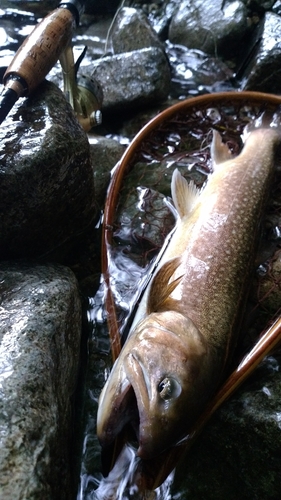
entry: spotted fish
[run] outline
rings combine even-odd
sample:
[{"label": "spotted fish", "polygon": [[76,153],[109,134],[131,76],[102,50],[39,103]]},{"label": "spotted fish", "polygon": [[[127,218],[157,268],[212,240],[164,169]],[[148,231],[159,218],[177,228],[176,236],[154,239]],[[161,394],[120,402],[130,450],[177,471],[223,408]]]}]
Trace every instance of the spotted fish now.
[{"label": "spotted fish", "polygon": [[97,433],[101,444],[105,450],[128,423],[134,430],[138,445],[137,454],[143,459],[151,459],[178,442],[202,411],[220,382],[237,337],[256,249],[259,225],[274,174],[274,156],[276,147],[280,142],[280,135],[276,128],[256,128],[248,134],[242,152],[234,159],[218,133],[214,131],[211,151],[214,167],[205,188],[199,191],[192,183],[188,183],[176,169],[173,174],[171,190],[174,203],[179,215],[176,229],[148,290],[139,321],[135,324],[113,368],[100,397],[97,424]]}]

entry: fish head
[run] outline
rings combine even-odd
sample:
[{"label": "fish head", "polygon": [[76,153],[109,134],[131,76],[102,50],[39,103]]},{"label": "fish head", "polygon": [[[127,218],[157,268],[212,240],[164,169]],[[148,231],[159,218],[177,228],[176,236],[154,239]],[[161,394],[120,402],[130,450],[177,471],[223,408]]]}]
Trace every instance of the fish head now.
[{"label": "fish head", "polygon": [[176,444],[183,436],[202,410],[210,391],[209,375],[213,368],[211,349],[199,331],[190,319],[175,311],[166,311],[158,313],[153,313],[138,324],[126,343],[112,370],[99,402],[97,433],[102,446],[108,446],[129,421],[134,428],[138,443],[137,455],[144,459],[150,459]]}]

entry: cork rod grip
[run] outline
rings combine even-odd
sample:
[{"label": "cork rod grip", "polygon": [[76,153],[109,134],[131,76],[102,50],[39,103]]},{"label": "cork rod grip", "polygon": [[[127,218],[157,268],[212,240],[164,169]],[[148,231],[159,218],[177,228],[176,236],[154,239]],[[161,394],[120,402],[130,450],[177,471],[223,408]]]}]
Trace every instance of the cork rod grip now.
[{"label": "cork rod grip", "polygon": [[14,87],[16,83],[9,85],[9,81],[18,81],[22,84],[14,90],[18,93],[18,97],[29,95],[46,76],[57,61],[61,53],[66,47],[70,41],[75,27],[75,19],[71,11],[65,8],[57,8],[43,19],[34,29],[18,50],[14,58],[4,74],[3,82],[5,86]]}]

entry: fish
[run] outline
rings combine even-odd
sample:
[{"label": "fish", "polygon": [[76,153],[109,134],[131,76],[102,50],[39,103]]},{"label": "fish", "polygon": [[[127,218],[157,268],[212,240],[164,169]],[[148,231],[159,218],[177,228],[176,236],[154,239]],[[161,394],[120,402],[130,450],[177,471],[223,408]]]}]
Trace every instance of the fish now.
[{"label": "fish", "polygon": [[172,200],[179,215],[174,232],[145,294],[138,319],[133,323],[132,328],[100,395],[97,418],[97,435],[103,450],[108,449],[127,426],[133,429],[137,446],[137,456],[144,460],[150,460],[179,443],[202,412],[224,377],[236,344],[259,240],[259,226],[274,177],[276,148],[280,145],[280,132],[277,127],[264,126],[254,128],[247,133],[242,150],[235,158],[215,129],[210,149],[214,168],[204,188],[198,190],[192,182],[187,182],[177,169],[173,173],[171,186]]}]

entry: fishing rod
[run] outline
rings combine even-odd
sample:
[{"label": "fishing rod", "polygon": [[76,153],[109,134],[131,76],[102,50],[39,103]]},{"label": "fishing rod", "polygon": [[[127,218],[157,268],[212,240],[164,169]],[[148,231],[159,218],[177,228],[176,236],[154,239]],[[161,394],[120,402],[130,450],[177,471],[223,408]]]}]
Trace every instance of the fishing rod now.
[{"label": "fishing rod", "polygon": [[0,95],[0,124],[2,123],[16,102],[21,97],[28,97],[44,79],[64,51],[70,43],[75,27],[79,25],[80,16],[84,9],[83,0],[69,0],[67,1],[62,1],[56,9],[49,14],[37,25],[18,50],[15,56],[5,72],[3,79],[3,83],[4,87]]}]

